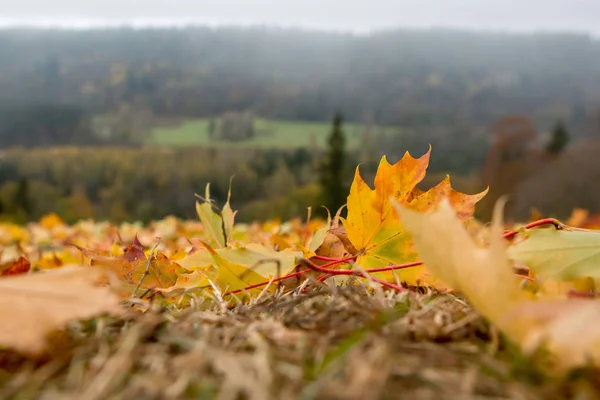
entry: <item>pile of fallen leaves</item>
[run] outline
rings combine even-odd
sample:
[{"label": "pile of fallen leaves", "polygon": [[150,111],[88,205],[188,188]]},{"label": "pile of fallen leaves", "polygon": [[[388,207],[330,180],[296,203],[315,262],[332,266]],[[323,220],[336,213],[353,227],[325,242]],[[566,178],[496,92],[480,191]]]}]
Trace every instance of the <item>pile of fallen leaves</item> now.
[{"label": "pile of fallen leaves", "polygon": [[508,229],[502,223],[502,203],[498,204],[491,227],[472,219],[476,204],[488,191],[471,196],[452,190],[449,177],[425,193],[417,188],[429,164],[429,152],[417,159],[407,154],[393,166],[382,157],[372,189],[361,177],[358,168],[348,196],[346,218],[336,215],[324,221],[307,219],[246,225],[234,223],[235,215],[228,202],[219,210],[210,199],[209,185],[197,204],[198,222],[168,218],[146,226],[82,221],[69,227],[55,214],[27,226],[0,224],[0,398],[36,398],[41,395],[86,398],[199,398],[393,398],[400,391],[413,399],[460,393],[464,396],[527,398],[596,394],[594,365],[600,362],[600,305],[595,297],[596,280],[600,279],[600,233],[590,229],[596,222],[582,210],[575,211],[569,226],[551,218]]}]

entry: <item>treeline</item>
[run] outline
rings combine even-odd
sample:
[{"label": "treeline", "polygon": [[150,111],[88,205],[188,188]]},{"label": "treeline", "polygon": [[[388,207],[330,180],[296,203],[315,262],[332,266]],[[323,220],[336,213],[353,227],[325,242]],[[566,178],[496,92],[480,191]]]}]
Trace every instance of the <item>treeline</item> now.
[{"label": "treeline", "polygon": [[[146,221],[172,215],[184,218],[194,218],[194,193],[203,194],[207,183],[211,183],[211,196],[221,205],[225,201],[232,176],[232,205],[240,211],[240,221],[265,220],[277,217],[287,219],[304,215],[309,205],[318,213],[324,203],[322,173],[326,158],[325,150],[303,148],[286,150],[190,148],[156,148],[92,146],[78,147],[58,147],[13,148],[0,152],[0,213],[4,218],[21,222],[34,219],[51,212],[56,212],[69,222],[82,218],[107,219],[115,221],[135,220]],[[385,153],[390,161],[399,160],[408,149],[416,156],[427,151],[429,143],[416,133],[390,134],[366,130],[360,152],[343,152],[344,162],[339,174],[342,200],[348,191],[356,165],[361,164],[361,174],[368,181],[373,179],[381,155]],[[487,144],[464,133],[461,141],[447,141],[443,135],[433,142],[434,150],[429,174],[452,172],[460,177],[478,170],[485,156]]]},{"label": "treeline", "polygon": [[82,218],[108,219],[114,221],[149,220],[171,215],[194,219],[195,193],[202,194],[207,183],[211,183],[211,195],[221,206],[226,199],[229,183],[232,176],[233,206],[242,209],[241,220],[266,219],[278,216],[284,218],[303,215],[307,206],[318,206],[319,187],[314,185],[318,177],[314,176],[316,156],[300,149],[292,152],[200,149],[142,149],[107,147],[57,147],[51,148],[21,149],[17,148],[2,152],[0,164],[0,197],[1,213],[4,218],[21,222],[37,218],[51,212],[56,212],[69,222]]},{"label": "treeline", "polygon": [[[203,195],[206,184],[211,184],[211,196],[219,206],[225,202],[231,178],[232,206],[240,211],[238,219],[246,222],[276,218],[284,220],[305,215],[307,207],[313,207],[313,213],[322,212],[321,206],[328,203],[340,205],[345,201],[356,165],[360,165],[361,176],[372,185],[381,154],[394,164],[408,149],[414,157],[426,153],[429,144],[410,134],[387,135],[366,131],[359,151],[339,152],[343,145],[338,133],[331,138],[333,152],[303,149],[281,150],[194,148],[57,147],[13,148],[0,152],[0,219],[21,222],[37,219],[54,211],[70,222],[83,218],[118,221],[147,221],[173,215],[183,218],[196,218],[194,209],[195,193]],[[426,179],[420,187],[425,190],[438,183],[446,173],[451,173],[453,188],[473,194],[489,185],[491,190],[478,207],[477,217],[487,220],[497,199],[508,193],[512,200],[506,209],[507,216],[523,221],[536,209],[543,214],[566,218],[574,207],[588,208],[591,212],[600,212],[600,193],[593,189],[598,177],[598,141],[589,141],[570,146],[569,128],[558,122],[550,136],[541,137],[529,119],[517,115],[504,118],[494,123],[492,143],[484,143],[466,132],[453,134],[463,139],[450,142],[444,134],[434,143]],[[330,168],[336,175],[323,175],[323,168]],[[343,133],[343,126],[336,124],[333,131]],[[335,198],[327,197],[333,187]]]},{"label": "treeline", "polygon": [[265,28],[187,28],[183,29],[125,29],[77,31],[11,29],[0,31],[0,109],[14,105],[55,103],[82,107],[90,117],[107,114],[112,120],[111,132],[122,141],[133,140],[135,128],[154,118],[187,117],[214,117],[233,110],[250,110],[265,118],[322,121],[329,120],[338,109],[351,121],[408,127],[426,127],[466,125],[473,127],[486,126],[501,116],[516,113],[528,115],[545,130],[560,117],[578,134],[589,128],[589,120],[600,104],[600,43],[586,35],[563,34],[488,34],[438,30],[426,31],[393,31],[364,36]]},{"label": "treeline", "polygon": [[32,147],[43,146],[97,144],[101,142],[100,138],[93,134],[87,112],[80,106],[55,103],[38,103],[34,104],[13,104],[0,107],[0,147],[23,146]]}]

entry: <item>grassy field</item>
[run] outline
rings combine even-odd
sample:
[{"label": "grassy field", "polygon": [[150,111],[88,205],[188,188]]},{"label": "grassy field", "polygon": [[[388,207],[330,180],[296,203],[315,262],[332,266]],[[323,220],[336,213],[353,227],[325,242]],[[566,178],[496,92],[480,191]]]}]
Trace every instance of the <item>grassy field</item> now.
[{"label": "grassy field", "polygon": [[[159,145],[190,146],[198,145],[203,146],[226,147],[282,148],[292,148],[316,146],[324,147],[332,126],[328,123],[296,121],[284,121],[264,119],[256,119],[255,124],[256,136],[249,140],[238,142],[233,142],[218,140],[211,140],[208,133],[209,119],[190,120],[178,126],[156,128],[152,133],[148,144]],[[361,143],[361,137],[364,130],[364,126],[357,124],[344,124],[344,131],[346,135],[348,149],[357,149]]]}]

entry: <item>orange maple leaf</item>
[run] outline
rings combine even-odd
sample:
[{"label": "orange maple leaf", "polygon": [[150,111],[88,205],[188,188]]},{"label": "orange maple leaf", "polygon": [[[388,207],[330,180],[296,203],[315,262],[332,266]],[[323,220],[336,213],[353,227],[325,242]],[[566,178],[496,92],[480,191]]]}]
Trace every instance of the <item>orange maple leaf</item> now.
[{"label": "orange maple leaf", "polygon": [[153,254],[151,258],[146,256],[143,246],[135,236],[133,243],[126,248],[123,254],[115,256],[107,256],[99,252],[92,250],[83,248],[75,245],[85,256],[91,259],[91,265],[96,266],[103,267],[113,272],[125,285],[125,291],[129,294],[136,287],[147,289],[167,288],[173,286],[176,282],[181,273],[186,271],[179,264],[171,260],[166,256],[160,252]]},{"label": "orange maple leaf", "polygon": [[5,276],[25,274],[29,271],[31,267],[30,263],[25,257],[21,256],[17,261],[11,262],[4,266],[0,266],[0,276]]},{"label": "orange maple leaf", "polygon": [[[362,178],[357,166],[354,180],[351,187],[347,202],[348,216],[342,220],[348,238],[356,250],[357,259],[356,264],[362,268],[375,268],[415,261],[417,256],[410,234],[406,230],[391,203],[391,199],[415,209],[423,211],[435,207],[443,197],[448,197],[461,219],[469,219],[474,211],[475,203],[485,196],[487,190],[475,195],[468,195],[456,192],[451,188],[449,177],[427,192],[420,191],[416,186],[425,176],[430,157],[431,148],[420,158],[415,159],[407,151],[401,160],[393,165],[388,162],[385,156],[381,159],[375,178],[375,188],[371,189]],[[414,284],[423,279],[423,267],[405,269],[399,272],[400,279]],[[394,279],[388,272],[378,276]]]}]

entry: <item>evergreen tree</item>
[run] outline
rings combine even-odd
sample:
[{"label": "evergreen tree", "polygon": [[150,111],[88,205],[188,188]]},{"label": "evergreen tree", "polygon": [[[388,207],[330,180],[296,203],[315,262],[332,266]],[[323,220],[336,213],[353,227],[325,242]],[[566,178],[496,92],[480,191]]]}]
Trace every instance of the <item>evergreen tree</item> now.
[{"label": "evergreen tree", "polygon": [[209,121],[207,128],[208,135],[210,139],[213,139],[216,132],[216,122],[215,118],[211,118]]},{"label": "evergreen tree", "polygon": [[21,178],[18,182],[16,192],[14,196],[13,203],[16,209],[22,212],[28,220],[32,213],[32,206],[29,189],[29,181],[25,178]]},{"label": "evergreen tree", "polygon": [[563,151],[569,141],[569,135],[562,121],[558,121],[554,128],[552,132],[552,136],[550,142],[547,144],[546,149],[550,154],[557,155]]},{"label": "evergreen tree", "polygon": [[344,186],[345,154],[345,140],[342,127],[343,119],[341,113],[336,113],[333,119],[333,126],[331,134],[328,141],[328,151],[321,169],[321,183],[323,190],[323,203],[329,209],[331,213],[335,213],[342,205],[346,203],[346,191]]}]

